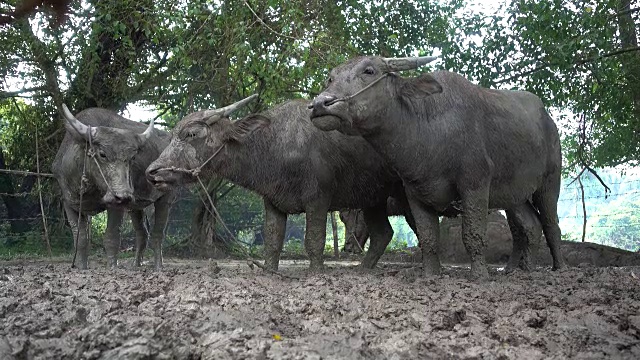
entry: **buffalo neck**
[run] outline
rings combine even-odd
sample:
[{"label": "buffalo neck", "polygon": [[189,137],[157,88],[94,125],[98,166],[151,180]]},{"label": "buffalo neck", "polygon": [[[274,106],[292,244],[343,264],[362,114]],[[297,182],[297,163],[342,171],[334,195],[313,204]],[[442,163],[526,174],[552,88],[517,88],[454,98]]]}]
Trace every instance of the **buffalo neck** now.
[{"label": "buffalo neck", "polygon": [[274,135],[268,127],[257,131],[241,142],[243,143],[233,142],[228,143],[223,151],[224,156],[216,173],[226,179],[246,188],[260,193],[263,188],[268,185],[277,182],[279,177],[277,165],[278,160],[272,145],[274,142]]}]

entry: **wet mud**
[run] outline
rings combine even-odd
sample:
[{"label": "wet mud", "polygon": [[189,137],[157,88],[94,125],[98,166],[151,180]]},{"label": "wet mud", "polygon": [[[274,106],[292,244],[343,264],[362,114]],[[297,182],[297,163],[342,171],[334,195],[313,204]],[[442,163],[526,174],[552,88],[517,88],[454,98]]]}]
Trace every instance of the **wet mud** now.
[{"label": "wet mud", "polygon": [[300,277],[289,279],[251,269],[243,262],[169,261],[165,270],[159,273],[147,268],[110,271],[98,263],[86,271],[71,269],[67,263],[0,263],[0,359],[398,359],[436,358],[441,359],[640,359],[640,267],[621,268],[581,266],[557,273],[541,267],[530,273],[505,274],[494,269],[488,281],[476,282],[467,279],[467,269],[448,266],[442,276],[423,277],[399,264],[386,264],[374,271],[362,272],[348,263],[332,263],[323,274],[307,274],[304,261],[284,265],[283,273]]}]

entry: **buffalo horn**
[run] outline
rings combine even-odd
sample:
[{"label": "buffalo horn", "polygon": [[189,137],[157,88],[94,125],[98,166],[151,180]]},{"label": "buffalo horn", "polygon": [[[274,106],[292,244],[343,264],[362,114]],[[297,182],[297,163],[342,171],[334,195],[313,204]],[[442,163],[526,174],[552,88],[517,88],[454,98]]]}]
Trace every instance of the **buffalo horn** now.
[{"label": "buffalo horn", "polygon": [[66,105],[62,103],[62,108],[64,116],[69,125],[79,134],[87,140],[88,142],[95,131],[91,126],[87,126],[83,124],[71,113]]},{"label": "buffalo horn", "polygon": [[417,69],[419,67],[427,64],[437,59],[437,57],[429,56],[423,56],[421,57],[414,57],[392,58],[383,58],[383,62],[384,61],[389,71],[400,71]]},{"label": "buffalo horn", "polygon": [[[203,115],[204,118],[211,118],[215,116],[220,117],[227,117],[239,109],[247,105],[251,101],[258,97],[257,93],[237,102],[222,108],[213,110],[206,110]],[[210,119],[213,120],[215,119]]]},{"label": "buffalo horn", "polygon": [[144,142],[150,138],[153,132],[154,126],[153,128],[154,123],[154,119],[152,119],[149,124],[146,130],[141,134],[140,133],[140,137],[142,140]]}]

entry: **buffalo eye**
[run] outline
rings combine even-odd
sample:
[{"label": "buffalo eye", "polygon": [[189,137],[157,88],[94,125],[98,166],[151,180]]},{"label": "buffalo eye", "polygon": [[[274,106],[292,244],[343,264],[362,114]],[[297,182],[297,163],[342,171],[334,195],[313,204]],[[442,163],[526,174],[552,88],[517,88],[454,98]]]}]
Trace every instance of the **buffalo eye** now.
[{"label": "buffalo eye", "polygon": [[107,158],[107,156],[105,152],[103,151],[99,151],[98,154],[100,158],[105,159]]},{"label": "buffalo eye", "polygon": [[367,75],[373,75],[375,74],[375,70],[371,67],[368,67],[364,69],[363,73]]}]

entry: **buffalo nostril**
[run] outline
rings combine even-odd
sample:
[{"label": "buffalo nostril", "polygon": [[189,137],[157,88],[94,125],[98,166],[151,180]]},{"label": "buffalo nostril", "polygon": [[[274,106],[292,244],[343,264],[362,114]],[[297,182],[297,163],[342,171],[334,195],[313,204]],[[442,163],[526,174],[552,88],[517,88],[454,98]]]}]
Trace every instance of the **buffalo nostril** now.
[{"label": "buffalo nostril", "polygon": [[127,195],[121,194],[114,194],[114,198],[117,204],[125,204],[129,203],[133,200],[131,195],[125,194]]},{"label": "buffalo nostril", "polygon": [[147,175],[153,175],[157,174],[158,170],[159,169],[149,169],[146,171]]},{"label": "buffalo nostril", "polygon": [[335,102],[336,98],[335,96],[325,96],[323,100],[323,105],[325,106],[329,106]]}]

